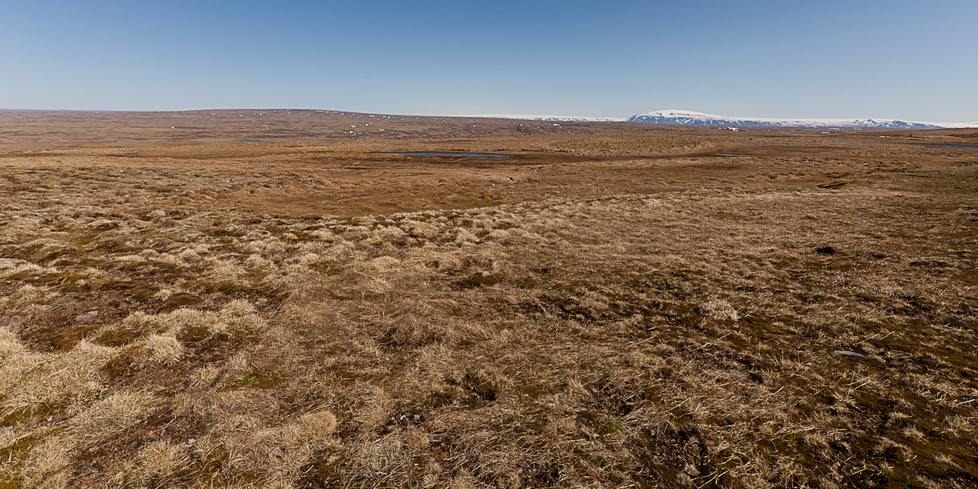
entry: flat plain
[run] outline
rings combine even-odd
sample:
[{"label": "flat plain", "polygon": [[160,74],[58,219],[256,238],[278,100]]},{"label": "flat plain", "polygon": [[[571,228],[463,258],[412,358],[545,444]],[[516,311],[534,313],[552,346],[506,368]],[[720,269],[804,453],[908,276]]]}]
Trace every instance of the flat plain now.
[{"label": "flat plain", "polygon": [[[0,487],[733,487],[976,487],[978,479],[978,150],[947,145],[978,145],[977,129],[890,132],[813,129],[742,129],[365,114],[306,109],[137,113],[0,111]],[[508,157],[383,154],[417,151],[500,154]]]}]

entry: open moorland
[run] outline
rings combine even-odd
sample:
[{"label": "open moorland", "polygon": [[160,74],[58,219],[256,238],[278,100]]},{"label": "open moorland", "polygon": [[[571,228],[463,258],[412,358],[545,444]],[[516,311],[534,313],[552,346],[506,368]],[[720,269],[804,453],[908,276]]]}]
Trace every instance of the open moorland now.
[{"label": "open moorland", "polygon": [[[978,150],[947,145],[978,145],[978,129],[900,132],[696,128],[627,123],[584,123],[396,116],[296,110],[162,113],[0,112],[0,488],[325,487],[677,487],[681,488],[850,487],[968,488],[978,486]],[[510,157],[383,154],[415,151],[496,154]]]}]

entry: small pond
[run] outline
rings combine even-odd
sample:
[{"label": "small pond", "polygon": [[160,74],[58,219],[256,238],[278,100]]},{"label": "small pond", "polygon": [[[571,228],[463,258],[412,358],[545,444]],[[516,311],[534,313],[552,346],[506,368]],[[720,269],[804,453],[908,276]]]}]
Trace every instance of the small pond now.
[{"label": "small pond", "polygon": [[506,158],[513,157],[512,155],[475,153],[456,153],[434,152],[388,152],[386,153],[375,153],[382,155],[406,155],[410,156],[417,155],[450,156],[477,157],[489,157]]}]

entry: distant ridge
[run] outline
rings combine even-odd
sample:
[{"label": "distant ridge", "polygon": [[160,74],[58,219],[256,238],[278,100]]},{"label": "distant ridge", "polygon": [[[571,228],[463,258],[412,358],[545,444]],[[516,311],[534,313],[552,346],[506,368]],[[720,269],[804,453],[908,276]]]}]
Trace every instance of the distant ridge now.
[{"label": "distant ridge", "polygon": [[821,127],[860,128],[909,129],[919,130],[926,129],[961,128],[978,127],[978,123],[940,123],[920,122],[880,119],[785,119],[763,118],[737,118],[714,115],[682,110],[663,110],[638,114],[627,119],[630,122],[635,122],[663,124],[715,126],[758,126],[781,127]]},{"label": "distant ridge", "polygon": [[479,114],[430,116],[385,114],[376,114],[316,109],[204,109],[153,111],[90,110],[31,109],[0,109],[0,113],[10,114],[16,113],[163,113],[229,112],[280,111],[311,112],[370,116],[379,115],[402,118],[485,118],[508,119],[548,122],[630,122],[681,125],[742,127],[746,126],[769,127],[855,128],[866,128],[902,130],[950,129],[978,128],[978,122],[965,123],[953,122],[926,122],[880,119],[794,119],[730,117],[683,110],[664,110],[642,113],[626,118],[537,115],[507,114]]},{"label": "distant ridge", "polygon": [[451,117],[469,117],[488,118],[511,119],[540,121],[563,122],[622,122],[627,119],[621,118],[582,117],[568,116],[538,115],[499,114],[482,114],[480,115],[454,116]]}]

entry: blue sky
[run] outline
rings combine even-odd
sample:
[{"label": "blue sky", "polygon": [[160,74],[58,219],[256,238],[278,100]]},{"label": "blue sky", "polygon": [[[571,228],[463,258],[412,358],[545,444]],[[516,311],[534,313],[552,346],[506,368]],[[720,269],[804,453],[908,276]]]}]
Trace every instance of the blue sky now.
[{"label": "blue sky", "polygon": [[622,117],[653,110],[680,109],[742,117],[881,118],[946,122],[978,122],[978,0],[803,1],[532,1],[224,1],[107,1],[7,0],[0,15],[0,107],[9,109],[174,110],[225,108],[307,108],[422,115],[479,114],[521,114]]}]

